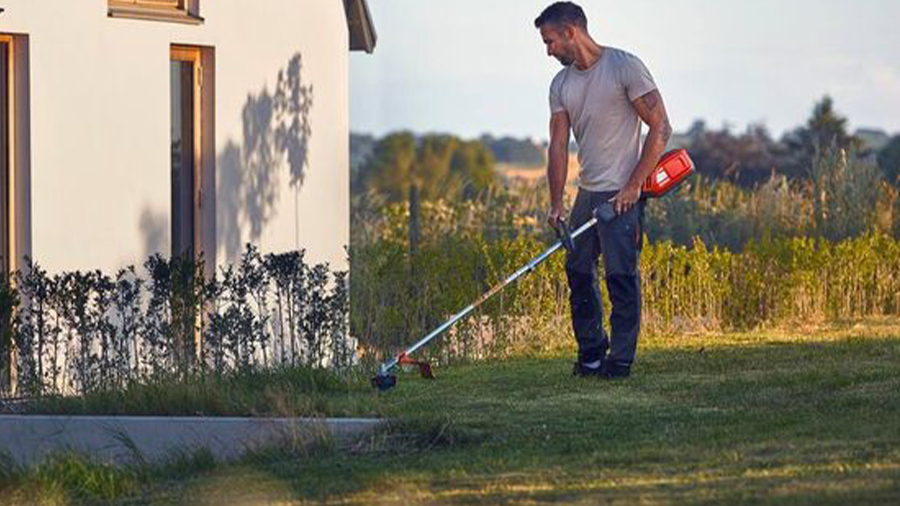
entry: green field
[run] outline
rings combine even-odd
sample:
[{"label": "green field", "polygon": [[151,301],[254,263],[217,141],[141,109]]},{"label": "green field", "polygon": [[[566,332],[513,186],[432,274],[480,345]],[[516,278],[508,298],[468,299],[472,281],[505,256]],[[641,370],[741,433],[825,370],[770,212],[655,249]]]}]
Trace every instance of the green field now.
[{"label": "green field", "polygon": [[[119,486],[67,487],[63,478],[69,468],[21,473],[7,479],[6,501],[29,503],[44,497],[51,503],[91,501],[130,504],[522,504],[897,504],[900,500],[900,324],[883,321],[829,330],[792,330],[720,335],[688,335],[644,339],[631,379],[612,381],[571,378],[569,358],[526,359],[438,368],[438,381],[428,382],[404,373],[396,390],[352,404],[397,420],[388,429],[342,448],[323,438],[249,457],[240,463],[217,465],[201,458],[155,470],[116,471],[106,480]],[[349,385],[349,391],[363,392],[365,385]]]}]

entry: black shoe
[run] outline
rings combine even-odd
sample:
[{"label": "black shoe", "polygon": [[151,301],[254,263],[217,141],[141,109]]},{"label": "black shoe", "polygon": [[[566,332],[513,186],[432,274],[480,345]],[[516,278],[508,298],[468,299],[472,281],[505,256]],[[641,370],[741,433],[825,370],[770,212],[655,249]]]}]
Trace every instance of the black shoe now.
[{"label": "black shoe", "polygon": [[587,367],[583,365],[580,361],[576,361],[573,365],[573,370],[572,375],[578,377],[602,377],[603,365],[601,365],[595,368]]},{"label": "black shoe", "polygon": [[620,379],[628,377],[630,374],[630,366],[608,362],[609,363],[604,363],[599,374],[603,379]]}]

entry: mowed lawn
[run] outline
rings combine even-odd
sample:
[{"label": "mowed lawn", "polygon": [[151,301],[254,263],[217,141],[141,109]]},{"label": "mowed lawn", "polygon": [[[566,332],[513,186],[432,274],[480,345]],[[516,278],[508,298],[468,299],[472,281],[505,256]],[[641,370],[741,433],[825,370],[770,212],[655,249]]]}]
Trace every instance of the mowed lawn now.
[{"label": "mowed lawn", "polygon": [[500,362],[436,368],[437,380],[430,382],[402,373],[397,388],[385,394],[372,393],[377,411],[398,421],[389,428],[346,447],[318,440],[292,450],[257,455],[240,463],[185,470],[182,475],[149,481],[127,504],[487,504],[900,504],[900,325],[895,322],[876,322],[828,331],[791,330],[721,335],[686,335],[644,339],[632,377],[618,381],[572,378],[570,358],[519,359]]}]

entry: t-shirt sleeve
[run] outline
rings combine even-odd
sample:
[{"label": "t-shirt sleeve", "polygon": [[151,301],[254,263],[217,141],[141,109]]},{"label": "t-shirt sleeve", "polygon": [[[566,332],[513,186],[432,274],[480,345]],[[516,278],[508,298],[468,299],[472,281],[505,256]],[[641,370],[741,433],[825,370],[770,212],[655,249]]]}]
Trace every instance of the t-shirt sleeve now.
[{"label": "t-shirt sleeve", "polygon": [[562,98],[562,87],[564,71],[557,74],[551,83],[549,97],[549,102],[551,114],[553,114],[564,111],[565,109]]},{"label": "t-shirt sleeve", "polygon": [[629,101],[633,101],[657,88],[652,76],[647,68],[641,60],[636,56],[629,54],[624,60],[620,75]]}]

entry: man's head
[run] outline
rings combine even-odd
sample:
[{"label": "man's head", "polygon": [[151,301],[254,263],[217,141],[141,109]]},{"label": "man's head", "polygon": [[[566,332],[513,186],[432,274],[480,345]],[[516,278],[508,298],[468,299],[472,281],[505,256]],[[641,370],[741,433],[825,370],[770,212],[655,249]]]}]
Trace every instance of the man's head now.
[{"label": "man's head", "polygon": [[581,34],[587,34],[587,19],[581,7],[569,1],[559,1],[546,8],[534,22],[535,26],[539,29],[543,40],[547,48],[548,55],[557,58],[565,67],[575,62],[577,40]]}]

